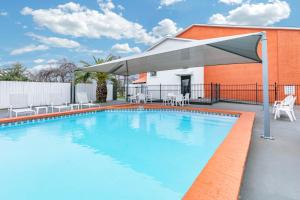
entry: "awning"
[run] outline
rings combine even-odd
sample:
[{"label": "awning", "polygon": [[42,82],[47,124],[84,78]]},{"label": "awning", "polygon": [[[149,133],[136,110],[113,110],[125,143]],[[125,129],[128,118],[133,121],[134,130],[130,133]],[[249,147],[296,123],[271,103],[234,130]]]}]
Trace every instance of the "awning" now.
[{"label": "awning", "polygon": [[[131,75],[145,72],[160,71],[196,67],[213,66],[220,65],[233,64],[262,63],[263,77],[263,89],[264,121],[264,133],[263,138],[268,139],[274,139],[270,134],[269,98],[268,79],[268,63],[267,40],[266,33],[264,32],[240,35],[203,40],[193,41],[178,45],[170,46],[170,48],[159,49],[155,49],[136,55],[123,58],[109,62],[81,69],[84,71],[97,72],[104,72],[121,75]],[[262,42],[262,58],[261,60],[257,53],[258,45],[261,40]],[[128,86],[128,77],[127,79],[127,88]],[[126,95],[126,99],[128,100],[128,95]]]},{"label": "awning", "polygon": [[153,71],[160,71],[186,68],[232,64],[253,63],[260,63],[261,60],[257,53],[257,47],[263,33],[251,33],[253,34],[248,34],[225,37],[203,40],[199,40],[185,43],[166,49],[156,49],[135,55],[119,59],[85,68],[82,68],[83,71],[100,72],[104,72],[121,75],[130,75]]}]

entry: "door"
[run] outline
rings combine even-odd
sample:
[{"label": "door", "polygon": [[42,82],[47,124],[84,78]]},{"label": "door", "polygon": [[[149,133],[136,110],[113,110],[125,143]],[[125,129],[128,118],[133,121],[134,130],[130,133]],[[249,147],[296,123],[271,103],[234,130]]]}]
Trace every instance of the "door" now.
[{"label": "door", "polygon": [[187,93],[189,93],[191,96],[191,77],[190,75],[188,76],[181,76],[181,94],[184,95]]}]

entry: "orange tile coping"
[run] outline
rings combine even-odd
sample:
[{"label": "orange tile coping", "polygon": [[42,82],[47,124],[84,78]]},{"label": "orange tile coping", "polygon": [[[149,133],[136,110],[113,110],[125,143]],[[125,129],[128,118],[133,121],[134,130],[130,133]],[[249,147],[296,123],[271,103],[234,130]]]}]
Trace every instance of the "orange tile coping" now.
[{"label": "orange tile coping", "polygon": [[[240,116],[225,139],[208,162],[184,196],[183,200],[233,200],[238,199],[241,184],[243,176],[244,169],[251,140],[252,129],[255,117],[255,113],[238,111],[213,109],[189,107],[180,107],[156,105],[151,105],[143,104],[142,106],[147,109],[167,109],[190,110],[205,112],[220,113],[238,115]],[[36,119],[53,117],[65,115],[70,115],[80,113],[112,109],[118,109],[139,108],[140,104],[125,104],[123,105],[116,105],[92,108],[54,113],[20,117],[0,119],[0,123],[5,123]]]}]

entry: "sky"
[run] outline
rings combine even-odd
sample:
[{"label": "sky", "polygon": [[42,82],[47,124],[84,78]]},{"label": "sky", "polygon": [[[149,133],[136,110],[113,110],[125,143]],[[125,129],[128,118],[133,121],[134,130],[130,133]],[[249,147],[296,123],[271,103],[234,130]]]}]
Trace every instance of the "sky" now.
[{"label": "sky", "polygon": [[294,0],[125,0],[72,0],[68,1],[58,0],[45,1],[37,0],[0,0],[0,66],[4,67],[16,62],[20,62],[26,67],[34,71],[54,66],[57,61],[64,58],[77,64],[82,60],[92,62],[92,56],[103,58],[110,54],[117,55],[122,57],[141,52],[166,36],[172,36],[192,24],[221,24],[242,25],[275,26],[300,27],[300,0]]}]

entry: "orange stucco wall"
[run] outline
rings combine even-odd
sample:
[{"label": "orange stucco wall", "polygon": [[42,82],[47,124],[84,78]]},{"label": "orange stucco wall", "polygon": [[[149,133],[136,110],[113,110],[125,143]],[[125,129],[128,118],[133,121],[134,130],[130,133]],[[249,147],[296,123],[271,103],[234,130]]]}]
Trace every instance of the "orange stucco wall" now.
[{"label": "orange stucco wall", "polygon": [[[300,30],[272,29],[245,28],[233,27],[225,27],[203,26],[196,25],[177,36],[181,38],[198,39],[206,39],[233,35],[250,33],[263,31],[267,31],[268,43],[269,69],[269,81],[272,85],[273,83],[284,84],[300,84]],[[262,71],[261,64],[242,64],[237,65],[215,66],[205,67],[204,76],[205,83],[236,84],[251,84],[256,83],[260,84],[262,81]]]},{"label": "orange stucco wall", "polygon": [[143,79],[147,80],[147,73],[142,73],[140,74],[139,75],[139,79],[143,78]]}]

